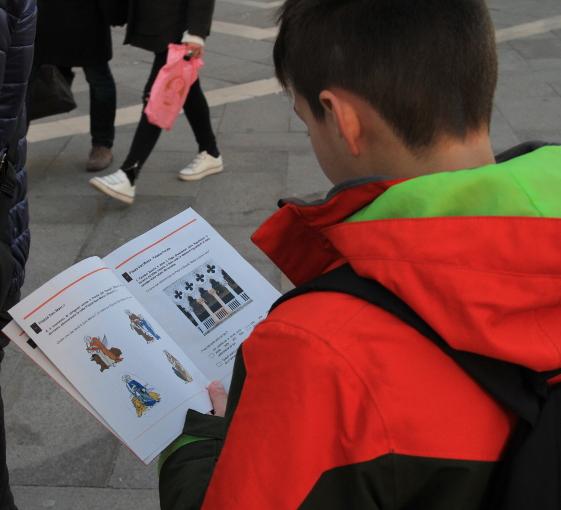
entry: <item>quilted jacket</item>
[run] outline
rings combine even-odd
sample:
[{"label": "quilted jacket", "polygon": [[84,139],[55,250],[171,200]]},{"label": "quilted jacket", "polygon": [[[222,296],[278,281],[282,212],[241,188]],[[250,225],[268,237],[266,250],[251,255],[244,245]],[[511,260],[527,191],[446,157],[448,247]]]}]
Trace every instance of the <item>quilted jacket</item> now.
[{"label": "quilted jacket", "polygon": [[4,325],[7,318],[4,312],[17,301],[24,280],[25,264],[29,254],[30,242],[28,203],[26,198],[27,186],[27,175],[25,170],[26,156],[26,128],[24,102],[28,78],[32,64],[36,17],[36,7],[35,0],[0,0],[0,158],[7,154],[9,147],[16,147],[12,151],[11,162],[15,170],[15,176],[1,175],[4,185],[0,194],[0,211],[8,211],[8,221],[0,221],[3,231],[1,237],[9,247],[13,261],[6,261],[6,252],[1,255],[0,264],[5,268],[13,263],[7,291],[3,290],[7,297],[0,304],[0,328]]}]

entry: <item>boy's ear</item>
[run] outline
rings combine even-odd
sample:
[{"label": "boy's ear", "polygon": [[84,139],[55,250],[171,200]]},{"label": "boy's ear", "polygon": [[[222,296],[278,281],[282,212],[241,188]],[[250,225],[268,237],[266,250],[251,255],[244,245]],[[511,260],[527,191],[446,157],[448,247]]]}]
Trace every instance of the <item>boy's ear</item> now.
[{"label": "boy's ear", "polygon": [[319,98],[327,116],[334,122],[339,134],[345,141],[349,151],[354,157],[360,154],[359,140],[361,135],[361,127],[360,118],[354,103],[348,100],[346,96],[330,90],[325,90],[320,93]]}]

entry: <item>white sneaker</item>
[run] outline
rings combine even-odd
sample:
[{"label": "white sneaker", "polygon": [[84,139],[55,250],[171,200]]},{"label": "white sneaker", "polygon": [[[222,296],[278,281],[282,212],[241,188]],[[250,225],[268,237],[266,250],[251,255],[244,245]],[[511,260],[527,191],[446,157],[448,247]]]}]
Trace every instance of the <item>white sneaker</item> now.
[{"label": "white sneaker", "polygon": [[93,177],[89,182],[93,187],[107,195],[118,200],[128,204],[132,204],[135,196],[135,186],[131,185],[126,173],[120,169],[113,173],[102,177]]},{"label": "white sneaker", "polygon": [[180,171],[178,175],[179,179],[186,181],[192,181],[201,179],[206,176],[220,172],[224,169],[222,157],[220,156],[216,158],[210,155],[205,150],[197,155],[195,159],[185,168]]}]

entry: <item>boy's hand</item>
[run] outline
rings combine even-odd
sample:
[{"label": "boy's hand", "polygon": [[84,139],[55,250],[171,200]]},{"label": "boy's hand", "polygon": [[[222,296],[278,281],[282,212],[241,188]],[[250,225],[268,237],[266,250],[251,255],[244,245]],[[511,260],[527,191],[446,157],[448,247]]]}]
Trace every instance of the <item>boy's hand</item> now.
[{"label": "boy's hand", "polygon": [[200,45],[195,43],[184,43],[185,48],[186,46],[187,53],[187,57],[194,58],[201,57],[203,54],[203,46]]},{"label": "boy's hand", "polygon": [[223,385],[218,381],[214,381],[209,384],[208,389],[210,398],[213,405],[213,408],[216,416],[224,417],[226,408],[227,400],[228,395]]}]

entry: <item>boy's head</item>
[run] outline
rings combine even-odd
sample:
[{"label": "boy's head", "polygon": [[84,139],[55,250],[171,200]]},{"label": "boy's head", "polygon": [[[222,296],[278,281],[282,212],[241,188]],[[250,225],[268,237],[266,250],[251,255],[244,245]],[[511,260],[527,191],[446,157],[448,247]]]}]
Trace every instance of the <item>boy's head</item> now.
[{"label": "boy's head", "polygon": [[[404,174],[402,166],[432,160],[431,153],[447,150],[460,154],[462,146],[482,140],[487,144],[493,99],[497,78],[497,62],[493,27],[484,0],[286,0],[279,17],[280,28],[274,51],[274,61],[278,80],[294,94],[296,111],[308,126],[313,145],[322,168],[333,182],[374,173]],[[435,171],[428,168],[414,172]]]}]

